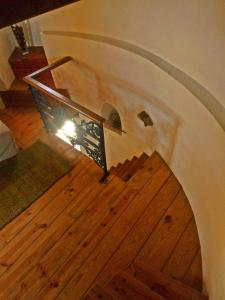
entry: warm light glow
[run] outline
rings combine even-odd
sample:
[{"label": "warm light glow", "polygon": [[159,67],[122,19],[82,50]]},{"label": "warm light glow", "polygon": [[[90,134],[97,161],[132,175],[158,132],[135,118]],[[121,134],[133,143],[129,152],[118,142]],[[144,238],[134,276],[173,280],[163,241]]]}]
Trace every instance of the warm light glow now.
[{"label": "warm light glow", "polygon": [[[57,136],[64,141],[69,144],[72,145],[68,137],[76,137],[76,129],[75,124],[71,121],[66,121],[63,126],[62,128],[57,131],[56,136]],[[79,145],[76,145],[75,148],[79,151],[81,151],[81,149]]]},{"label": "warm light glow", "polygon": [[62,129],[62,130],[67,136],[74,137],[76,132],[75,131],[75,124],[71,121],[66,121],[63,126]]}]

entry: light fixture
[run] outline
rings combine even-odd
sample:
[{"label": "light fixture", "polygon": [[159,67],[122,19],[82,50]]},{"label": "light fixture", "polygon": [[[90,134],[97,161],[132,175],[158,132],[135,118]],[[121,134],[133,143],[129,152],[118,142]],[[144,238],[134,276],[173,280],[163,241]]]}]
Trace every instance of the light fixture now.
[{"label": "light fixture", "polygon": [[[70,120],[66,120],[61,128],[57,130],[56,136],[59,137],[59,138],[72,146],[74,146],[73,145],[70,140],[70,138],[72,138],[76,139],[76,128],[74,122],[73,122]],[[75,148],[79,151],[81,151],[81,149],[79,145],[75,145]]]},{"label": "light fixture", "polygon": [[74,122],[68,120],[68,121],[65,122],[62,128],[63,131],[67,136],[74,137],[76,133],[75,129],[75,125]]}]

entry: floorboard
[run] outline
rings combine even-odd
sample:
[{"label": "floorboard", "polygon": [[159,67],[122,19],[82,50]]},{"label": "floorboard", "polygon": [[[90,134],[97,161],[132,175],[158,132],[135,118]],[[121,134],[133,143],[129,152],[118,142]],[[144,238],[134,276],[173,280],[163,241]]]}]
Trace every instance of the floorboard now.
[{"label": "floorboard", "polygon": [[[202,273],[200,248],[196,226],[193,214],[187,199],[179,183],[168,167],[155,151],[152,157],[146,159],[129,181],[125,182],[115,175],[110,175],[107,185],[97,183],[102,171],[89,159],[56,138],[45,133],[42,122],[35,108],[14,107],[0,111],[0,118],[11,130],[20,149],[26,149],[39,138],[57,152],[62,154],[73,162],[74,166],[72,170],[57,182],[44,194],[27,209],[0,231],[0,299],[14,300],[37,299],[42,300],[59,299],[63,300],[80,299],[92,286],[96,287],[86,299],[98,299],[98,291],[102,291],[100,286],[106,286],[120,269],[125,270],[135,264],[145,266],[145,271],[148,265],[198,290],[202,289]],[[112,299],[111,295],[105,295],[106,299]]]}]

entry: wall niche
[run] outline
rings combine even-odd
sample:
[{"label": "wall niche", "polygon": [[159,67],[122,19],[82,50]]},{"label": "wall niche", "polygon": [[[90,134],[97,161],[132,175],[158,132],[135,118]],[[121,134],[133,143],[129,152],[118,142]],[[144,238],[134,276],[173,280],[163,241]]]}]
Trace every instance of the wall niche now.
[{"label": "wall niche", "polygon": [[102,111],[102,115],[108,122],[112,127],[118,130],[122,131],[122,126],[121,119],[119,113],[116,109],[115,107],[108,103],[105,103],[103,106]]}]

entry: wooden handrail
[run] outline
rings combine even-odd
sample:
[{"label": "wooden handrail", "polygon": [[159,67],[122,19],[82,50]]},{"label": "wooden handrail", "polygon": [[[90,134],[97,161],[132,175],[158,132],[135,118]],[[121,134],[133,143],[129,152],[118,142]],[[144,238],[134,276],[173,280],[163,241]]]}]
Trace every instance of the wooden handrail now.
[{"label": "wooden handrail", "polygon": [[67,97],[63,95],[49,87],[35,79],[33,78],[47,71],[53,70],[54,69],[72,60],[72,57],[68,56],[67,56],[41,69],[36,71],[29,75],[23,78],[24,81],[36,89],[49,96],[69,107],[98,123],[102,123],[105,122],[105,119],[97,114],[88,109],[81,105],[73,101]]},{"label": "wooden handrail", "polygon": [[30,74],[25,77],[26,78],[32,78],[41,74],[44,72],[53,70],[54,69],[72,60],[72,57],[68,56],[65,57],[50,64]]}]

